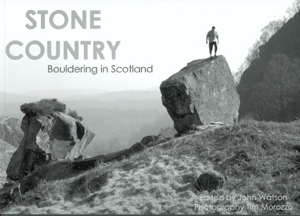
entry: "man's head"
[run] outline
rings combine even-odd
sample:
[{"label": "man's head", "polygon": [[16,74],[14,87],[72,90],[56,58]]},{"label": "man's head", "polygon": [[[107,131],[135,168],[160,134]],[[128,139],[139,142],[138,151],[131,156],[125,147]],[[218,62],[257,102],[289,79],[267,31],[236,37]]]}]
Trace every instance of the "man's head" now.
[{"label": "man's head", "polygon": [[215,30],[215,26],[212,26],[212,30],[214,31]]}]

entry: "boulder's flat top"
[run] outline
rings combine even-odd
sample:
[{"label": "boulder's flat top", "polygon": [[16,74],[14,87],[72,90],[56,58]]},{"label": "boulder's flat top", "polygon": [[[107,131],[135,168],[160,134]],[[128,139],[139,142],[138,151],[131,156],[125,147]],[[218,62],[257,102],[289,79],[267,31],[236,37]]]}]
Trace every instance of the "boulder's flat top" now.
[{"label": "boulder's flat top", "polygon": [[196,64],[203,64],[203,65],[213,62],[218,59],[221,58],[225,59],[224,58],[224,56],[220,55],[220,56],[215,57],[217,58],[210,58],[202,59],[194,60],[188,63],[187,62],[187,66],[190,66]]},{"label": "boulder's flat top", "polygon": [[189,73],[190,72],[194,72],[191,70],[182,70],[192,66],[197,66],[197,68],[201,68],[213,63],[221,61],[226,61],[225,57],[221,55],[215,58],[211,58],[201,59],[194,60],[186,64],[188,65],[186,66],[178,72],[169,77],[166,81],[168,80],[177,79]]}]

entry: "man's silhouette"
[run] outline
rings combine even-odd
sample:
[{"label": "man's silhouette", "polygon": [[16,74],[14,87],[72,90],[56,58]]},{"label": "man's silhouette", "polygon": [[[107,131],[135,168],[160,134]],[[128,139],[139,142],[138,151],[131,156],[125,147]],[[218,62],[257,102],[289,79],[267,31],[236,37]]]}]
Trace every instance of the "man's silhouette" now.
[{"label": "man's silhouette", "polygon": [[206,44],[207,44],[209,40],[209,49],[210,57],[212,57],[211,53],[212,53],[213,46],[215,46],[215,58],[216,56],[218,47],[217,45],[217,41],[219,44],[219,37],[217,31],[215,31],[215,25],[214,27],[213,25],[212,30],[211,30],[207,33],[206,40]]}]

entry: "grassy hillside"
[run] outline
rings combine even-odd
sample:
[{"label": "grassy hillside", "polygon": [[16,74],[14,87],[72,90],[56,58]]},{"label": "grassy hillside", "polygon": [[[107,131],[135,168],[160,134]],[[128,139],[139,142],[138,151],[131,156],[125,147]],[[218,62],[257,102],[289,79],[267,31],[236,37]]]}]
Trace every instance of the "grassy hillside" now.
[{"label": "grassy hillside", "polygon": [[[270,123],[245,120],[238,124],[230,126],[202,126],[194,133],[170,140],[148,149],[127,159],[106,164],[101,164],[96,168],[70,179],[48,182],[40,182],[37,188],[23,195],[23,200],[16,204],[12,204],[4,209],[2,213],[48,213],[55,214],[59,213],[112,214],[124,214],[128,213],[139,214],[163,214],[167,213],[186,214],[207,214],[211,213],[236,214],[300,214],[300,204],[300,121],[289,123]],[[202,172],[218,172],[226,177],[226,183],[224,187],[210,192],[204,191],[200,192],[196,190],[193,183]],[[231,163],[228,159],[241,150],[246,152],[251,160],[247,162]],[[239,207],[231,211],[227,209],[207,210],[200,207],[211,205],[217,207],[234,205]],[[277,210],[273,207],[289,208],[293,210]],[[229,200],[229,196],[236,196],[235,200]],[[275,200],[274,196],[281,197],[283,200]],[[239,199],[240,195],[249,197],[244,199]],[[268,194],[271,198],[262,198]],[[227,197],[223,201],[221,197]]]}]

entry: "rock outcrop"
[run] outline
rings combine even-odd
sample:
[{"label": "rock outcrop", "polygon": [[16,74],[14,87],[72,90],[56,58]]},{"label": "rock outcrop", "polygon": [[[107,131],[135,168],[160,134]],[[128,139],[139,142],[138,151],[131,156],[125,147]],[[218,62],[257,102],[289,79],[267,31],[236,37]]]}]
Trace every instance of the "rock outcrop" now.
[{"label": "rock outcrop", "polygon": [[0,189],[2,186],[6,181],[6,170],[9,162],[11,158],[13,153],[16,151],[16,147],[6,142],[1,139],[0,140]]},{"label": "rock outcrop", "polygon": [[79,121],[68,115],[60,112],[56,112],[50,115],[32,116],[26,115],[22,121],[21,128],[24,133],[24,136],[17,151],[13,155],[9,163],[7,170],[7,177],[13,180],[20,179],[33,171],[37,167],[54,160],[73,160],[79,157],[84,149],[91,141],[95,135]]},{"label": "rock outcrop", "polygon": [[294,120],[300,117],[299,104],[299,90],[300,50],[300,27],[300,12],[299,12],[285,24],[271,37],[267,43],[259,47],[259,58],[252,61],[250,66],[244,72],[241,77],[240,83],[237,87],[238,94],[240,95],[240,101],[239,118],[250,116],[259,120],[288,122]]},{"label": "rock outcrop", "polygon": [[1,139],[12,145],[16,147],[18,147],[22,139],[23,135],[23,133],[20,127],[21,123],[19,119],[9,117],[1,116],[0,117],[0,139]]},{"label": "rock outcrop", "polygon": [[175,129],[180,133],[184,132],[190,129],[191,125],[201,125],[215,122],[234,123],[238,117],[239,97],[235,89],[234,80],[227,62],[224,56],[218,56],[217,58],[196,60],[191,62],[177,73],[173,75],[166,80],[162,82],[160,88],[162,96],[162,104],[166,107],[169,114],[173,120]]}]

